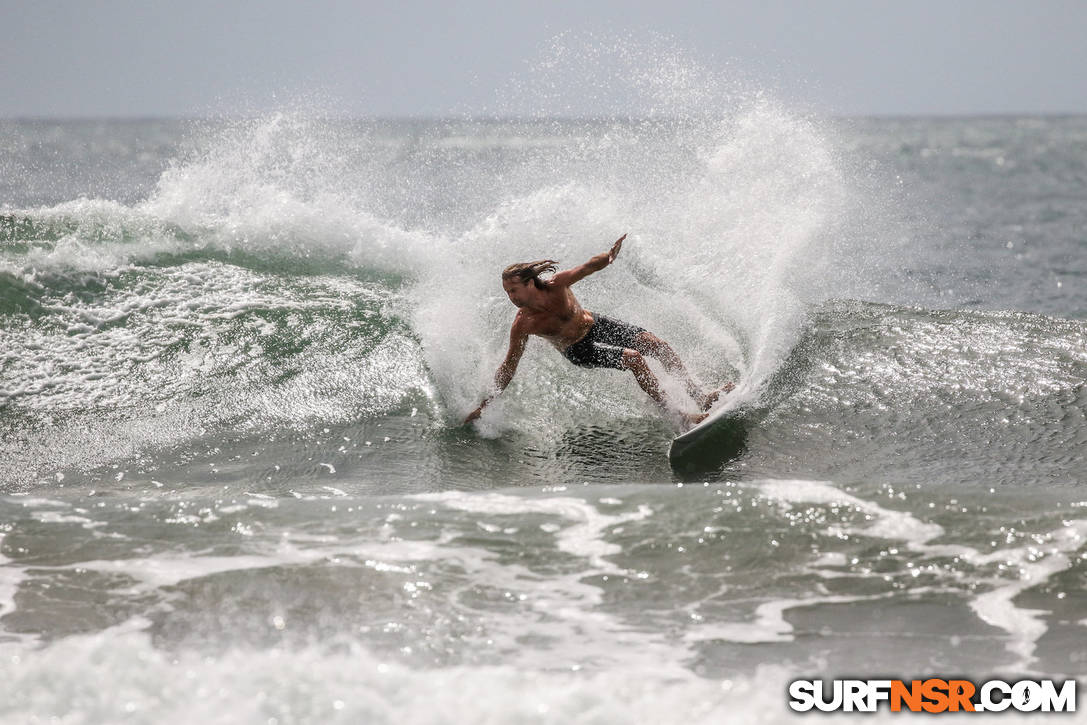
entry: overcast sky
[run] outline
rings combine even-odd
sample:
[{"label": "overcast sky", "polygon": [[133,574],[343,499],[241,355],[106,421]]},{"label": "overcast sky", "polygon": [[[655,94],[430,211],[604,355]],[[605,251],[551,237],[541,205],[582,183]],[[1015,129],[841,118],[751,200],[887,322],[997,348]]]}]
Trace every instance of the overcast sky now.
[{"label": "overcast sky", "polygon": [[[335,112],[361,116],[432,116],[496,109],[496,95],[548,55],[556,36],[626,37],[633,44],[661,33],[711,72],[737,75],[782,99],[834,114],[1087,113],[1087,0],[849,0],[655,1],[412,1],[381,2],[181,0],[110,1],[0,0],[0,117],[139,116],[184,116],[262,112],[301,98],[320,97]],[[599,99],[574,93],[566,100],[573,113],[598,114]]]}]

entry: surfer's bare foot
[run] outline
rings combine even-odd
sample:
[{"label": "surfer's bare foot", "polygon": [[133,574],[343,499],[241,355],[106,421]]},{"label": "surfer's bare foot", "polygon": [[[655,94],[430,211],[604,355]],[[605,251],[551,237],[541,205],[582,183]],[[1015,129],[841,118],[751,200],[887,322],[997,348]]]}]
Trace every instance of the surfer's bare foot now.
[{"label": "surfer's bare foot", "polygon": [[732,391],[736,386],[731,382],[727,382],[721,387],[705,395],[701,401],[699,406],[701,411],[708,411],[717,401],[721,395]]}]

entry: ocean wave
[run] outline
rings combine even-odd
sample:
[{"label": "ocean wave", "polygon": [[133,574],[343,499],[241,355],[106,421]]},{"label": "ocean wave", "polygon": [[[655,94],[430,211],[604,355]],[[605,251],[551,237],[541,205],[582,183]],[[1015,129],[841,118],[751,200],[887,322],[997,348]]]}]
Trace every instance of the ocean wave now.
[{"label": "ocean wave", "polygon": [[[5,302],[33,321],[3,330],[5,372],[0,419],[7,423],[5,481],[27,483],[71,467],[91,471],[105,463],[135,463],[156,450],[184,460],[210,436],[291,436],[397,419],[416,409],[450,437],[412,442],[418,456],[436,446],[452,461],[479,456],[472,469],[503,449],[481,450],[455,436],[441,375],[432,366],[435,356],[401,292],[337,276],[282,279],[215,263],[189,263],[93,285],[81,300],[70,289],[58,298],[30,285],[8,286]],[[980,476],[1002,485],[1044,478],[1076,483],[1083,468],[1087,364],[1085,323],[1025,313],[934,310],[837,299],[811,310],[798,342],[764,385],[737,392],[729,404],[739,409],[740,437],[684,476],[736,476],[735,460],[757,470],[785,465],[797,474],[828,477],[843,471],[878,479],[886,472],[921,482]],[[497,441],[507,440],[542,467],[535,474],[606,479],[642,475],[669,476],[658,460],[673,431],[623,374],[585,374],[542,344],[528,351],[517,383],[496,403],[491,419]],[[444,354],[456,355],[459,347],[453,330]]]}]

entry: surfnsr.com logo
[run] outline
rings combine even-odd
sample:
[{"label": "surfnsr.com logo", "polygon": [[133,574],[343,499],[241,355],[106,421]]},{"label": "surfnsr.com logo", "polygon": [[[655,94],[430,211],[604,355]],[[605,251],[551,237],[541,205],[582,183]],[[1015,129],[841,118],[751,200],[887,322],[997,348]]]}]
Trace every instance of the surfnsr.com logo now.
[{"label": "surfnsr.com logo", "polygon": [[795,680],[789,684],[789,707],[797,712],[818,711],[874,712],[885,702],[892,713],[901,711],[933,713],[954,712],[998,712],[1009,710],[1024,712],[1075,712],[1077,680],[1066,680],[1059,684],[1053,680],[1022,680],[1012,683],[996,679],[977,684],[969,680],[928,678],[924,680],[858,679],[840,679],[827,682],[820,680]]}]

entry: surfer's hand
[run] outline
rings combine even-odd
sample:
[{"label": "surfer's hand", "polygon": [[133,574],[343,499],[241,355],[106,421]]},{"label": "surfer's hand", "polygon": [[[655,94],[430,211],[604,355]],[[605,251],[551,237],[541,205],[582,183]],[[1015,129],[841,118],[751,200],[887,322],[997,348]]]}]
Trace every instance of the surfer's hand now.
[{"label": "surfer's hand", "polygon": [[479,419],[482,413],[483,406],[481,405],[473,411],[464,419],[463,423],[467,424]]},{"label": "surfer's hand", "polygon": [[627,235],[628,234],[623,234],[612,246],[608,254],[608,264],[611,264],[616,258]]}]

